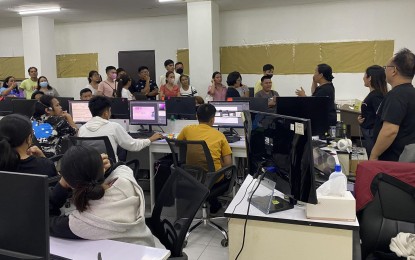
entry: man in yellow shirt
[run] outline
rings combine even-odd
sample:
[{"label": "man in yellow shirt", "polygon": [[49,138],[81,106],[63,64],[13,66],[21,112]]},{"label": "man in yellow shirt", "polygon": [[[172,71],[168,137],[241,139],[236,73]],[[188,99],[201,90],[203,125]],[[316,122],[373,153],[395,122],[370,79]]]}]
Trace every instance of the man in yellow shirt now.
[{"label": "man in yellow shirt", "polygon": [[38,78],[38,71],[36,67],[30,67],[28,70],[28,71],[30,78],[27,79],[23,81],[22,82],[19,86],[19,88],[24,90],[24,94],[26,99],[31,99],[32,93],[36,90]]},{"label": "man in yellow shirt", "polygon": [[[213,127],[216,110],[214,106],[210,104],[201,104],[197,111],[197,116],[199,123],[198,125],[190,125],[183,128],[177,139],[180,140],[204,140],[209,148],[215,167],[216,171],[223,167],[228,166],[232,164],[232,151],[223,133],[220,132]],[[211,197],[209,200],[211,213],[216,213],[222,206],[216,197]],[[222,178],[214,185],[222,185],[224,181],[229,181]],[[200,154],[194,156],[194,158],[200,158]]]},{"label": "man in yellow shirt", "polygon": [[[274,71],[274,66],[271,64],[265,64],[263,67],[263,75],[266,76],[270,76],[272,78]],[[260,91],[262,90],[261,80],[258,80],[256,84],[255,83],[254,91],[254,95]]]}]

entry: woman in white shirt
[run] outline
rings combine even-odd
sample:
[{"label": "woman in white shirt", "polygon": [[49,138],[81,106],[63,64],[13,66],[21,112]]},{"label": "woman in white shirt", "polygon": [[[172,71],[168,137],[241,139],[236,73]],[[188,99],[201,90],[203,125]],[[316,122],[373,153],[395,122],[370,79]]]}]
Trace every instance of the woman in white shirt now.
[{"label": "woman in white shirt", "polygon": [[126,98],[129,100],[135,100],[134,96],[131,93],[128,88],[131,86],[131,82],[132,82],[131,78],[127,75],[122,73],[118,80],[117,90],[116,93],[116,97],[122,98]]},{"label": "woman in white shirt", "polygon": [[102,79],[100,75],[97,71],[93,70],[89,72],[88,79],[89,84],[85,87],[88,88],[92,91],[92,95],[95,96],[98,88],[98,84],[102,81]]},{"label": "woman in white shirt", "polygon": [[184,74],[180,76],[180,84],[181,82],[180,95],[183,97],[192,97],[196,95],[197,94],[197,90],[191,86],[189,84],[189,76]]}]

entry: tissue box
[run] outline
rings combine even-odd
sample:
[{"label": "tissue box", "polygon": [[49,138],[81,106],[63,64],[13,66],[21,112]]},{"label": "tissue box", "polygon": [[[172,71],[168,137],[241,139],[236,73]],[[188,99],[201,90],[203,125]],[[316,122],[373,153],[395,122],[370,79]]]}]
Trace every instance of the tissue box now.
[{"label": "tissue box", "polygon": [[317,196],[318,204],[306,204],[306,217],[312,219],[332,220],[341,221],[354,221],[356,217],[356,201],[351,192],[347,191],[346,190],[345,197],[323,196],[319,195]]}]

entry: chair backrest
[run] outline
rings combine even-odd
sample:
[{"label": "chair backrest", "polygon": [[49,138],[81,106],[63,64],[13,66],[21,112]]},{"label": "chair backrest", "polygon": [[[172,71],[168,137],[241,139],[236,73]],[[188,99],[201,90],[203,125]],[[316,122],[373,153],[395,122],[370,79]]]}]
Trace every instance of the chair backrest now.
[{"label": "chair backrest", "polygon": [[376,175],[371,184],[371,191],[375,198],[358,214],[360,225],[360,235],[362,242],[362,259],[364,259],[370,254],[376,251],[390,253],[389,246],[392,238],[396,236],[400,232],[415,233],[415,187],[403,182],[396,178],[384,173],[380,173]]},{"label": "chair backrest", "polygon": [[198,210],[209,194],[209,189],[180,167],[176,167],[164,185],[155,203],[151,217],[146,219],[146,223],[152,232],[171,253],[171,257],[178,257],[182,256],[183,244],[188,230]]},{"label": "chair backrest", "polygon": [[205,141],[201,140],[196,141],[184,140],[166,139],[169,146],[173,155],[173,162],[175,167],[180,167],[186,170],[190,173],[197,179],[202,182],[204,182],[207,172],[215,172],[214,162],[209,149]]},{"label": "chair backrest", "polygon": [[109,139],[107,136],[91,137],[85,137],[69,136],[69,139],[72,145],[76,145],[93,147],[95,149],[101,154],[102,153],[106,153],[111,161],[115,163],[116,161],[115,153],[114,152]]}]

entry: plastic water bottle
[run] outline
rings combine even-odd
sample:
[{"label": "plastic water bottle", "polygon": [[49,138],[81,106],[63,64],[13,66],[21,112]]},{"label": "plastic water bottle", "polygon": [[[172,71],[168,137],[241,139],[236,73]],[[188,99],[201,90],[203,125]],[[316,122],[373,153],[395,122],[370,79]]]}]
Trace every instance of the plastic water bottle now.
[{"label": "plastic water bottle", "polygon": [[344,196],[345,193],[347,189],[347,180],[346,176],[342,173],[341,166],[342,165],[336,164],[335,166],[335,170],[329,177],[329,181],[331,181],[330,190],[330,195],[337,196]]}]

